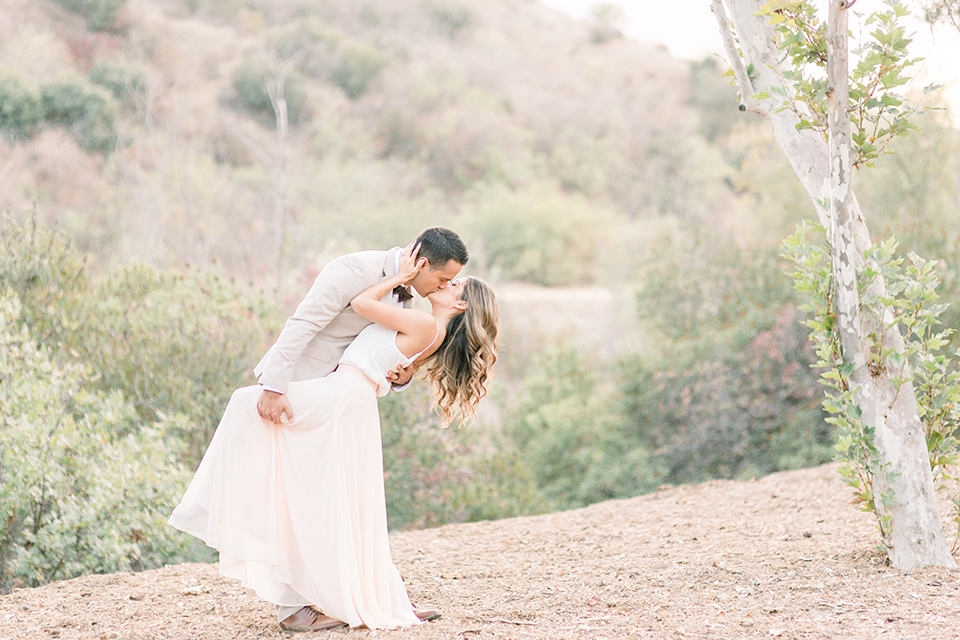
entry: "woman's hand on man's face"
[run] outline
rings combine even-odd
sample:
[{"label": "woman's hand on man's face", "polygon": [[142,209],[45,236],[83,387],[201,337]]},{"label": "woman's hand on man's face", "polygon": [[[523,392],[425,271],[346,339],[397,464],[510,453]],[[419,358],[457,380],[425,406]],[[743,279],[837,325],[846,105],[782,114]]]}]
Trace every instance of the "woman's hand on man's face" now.
[{"label": "woman's hand on man's face", "polygon": [[426,266],[427,262],[426,258],[418,257],[420,246],[419,244],[415,246],[412,243],[404,248],[401,253],[398,274],[404,277],[403,283],[408,283]]}]

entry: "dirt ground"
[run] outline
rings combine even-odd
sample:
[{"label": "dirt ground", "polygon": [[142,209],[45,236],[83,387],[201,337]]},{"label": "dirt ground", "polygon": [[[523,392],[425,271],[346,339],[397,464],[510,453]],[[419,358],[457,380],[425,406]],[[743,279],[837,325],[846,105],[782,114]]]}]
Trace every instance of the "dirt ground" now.
[{"label": "dirt ground", "polygon": [[[633,499],[607,502],[576,511],[399,533],[392,537],[393,555],[415,604],[442,608],[442,619],[396,631],[341,630],[318,633],[332,638],[486,639],[572,639],[576,638],[689,639],[807,638],[954,640],[960,639],[960,570],[926,569],[909,575],[888,567],[878,549],[874,520],[848,504],[849,493],[832,464],[818,468],[781,473],[746,482],[720,481],[668,488]],[[215,564],[176,565],[142,573],[89,576],[0,596],[0,639],[145,639],[198,640],[290,637],[278,631],[273,607],[236,583],[220,578]]]}]

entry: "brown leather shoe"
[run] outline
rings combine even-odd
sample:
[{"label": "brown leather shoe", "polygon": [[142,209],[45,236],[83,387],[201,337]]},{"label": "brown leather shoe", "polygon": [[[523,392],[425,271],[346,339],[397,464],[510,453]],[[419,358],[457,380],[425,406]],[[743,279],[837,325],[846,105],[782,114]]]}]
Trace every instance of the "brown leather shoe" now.
[{"label": "brown leather shoe", "polygon": [[323,614],[310,606],[304,606],[295,613],[279,623],[282,631],[290,633],[314,631],[327,630],[335,629],[347,626],[346,623]]},{"label": "brown leather shoe", "polygon": [[440,618],[442,614],[439,610],[433,609],[419,609],[414,607],[414,612],[417,617],[422,621],[431,621]]}]

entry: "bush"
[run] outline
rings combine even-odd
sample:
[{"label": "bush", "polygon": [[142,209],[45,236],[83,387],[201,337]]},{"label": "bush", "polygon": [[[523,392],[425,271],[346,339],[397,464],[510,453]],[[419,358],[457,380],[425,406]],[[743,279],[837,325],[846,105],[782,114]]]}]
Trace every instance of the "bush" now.
[{"label": "bush", "polygon": [[[275,122],[276,114],[266,82],[276,82],[276,77],[267,70],[263,64],[254,59],[247,59],[233,73],[232,84],[241,105],[255,113],[268,116]],[[284,80],[284,97],[286,102],[288,122],[292,124],[299,124],[305,118],[307,101],[305,77],[295,71],[290,71]]]},{"label": "bush", "polygon": [[84,150],[94,152],[108,152],[114,148],[117,142],[117,135],[115,124],[117,117],[116,103],[112,96],[104,89],[79,80],[65,80],[44,85],[41,90],[47,122],[52,125],[66,127]]},{"label": "bush", "polygon": [[458,1],[446,0],[430,1],[429,6],[429,15],[438,31],[443,34],[451,40],[455,40],[462,31],[468,28],[473,24],[475,17],[469,5]]},{"label": "bush", "polygon": [[129,266],[108,282],[89,280],[82,263],[60,236],[32,225],[24,228],[5,217],[0,218],[0,449],[0,586],[6,589],[99,571],[134,570],[211,557],[201,545],[165,526],[165,520],[179,498],[215,428],[231,391],[243,382],[245,371],[265,349],[280,322],[264,303],[211,272],[190,272],[185,275],[164,274],[146,267]]},{"label": "bush", "polygon": [[548,286],[574,286],[594,283],[598,255],[603,249],[606,211],[598,210],[582,197],[563,193],[548,184],[538,184],[521,191],[514,191],[506,187],[480,187],[472,193],[461,223],[466,234],[473,238],[477,263],[483,265],[483,270],[499,279],[515,280]]},{"label": "bush", "polygon": [[389,61],[388,55],[377,47],[360,41],[349,40],[341,43],[338,52],[338,60],[330,76],[330,81],[342,90],[351,99],[356,100],[365,92]]},{"label": "bush", "polygon": [[20,302],[21,307],[17,316],[38,342],[56,346],[63,342],[65,334],[78,325],[77,307],[88,284],[83,262],[59,234],[48,233],[33,220],[26,224],[15,223],[9,214],[0,214],[0,292],[12,292]]},{"label": "bush", "polygon": [[620,377],[627,427],[641,443],[660,454],[669,470],[668,481],[675,483],[694,482],[717,477],[744,477],[827,462],[832,458],[833,435],[819,407],[820,392],[815,373],[809,369],[816,360],[789,288],[781,279],[784,269],[771,250],[744,251],[714,239],[676,244],[653,256],[638,303],[642,318],[663,337],[659,355],[625,357]]},{"label": "bush", "polygon": [[372,83],[390,61],[390,55],[377,45],[350,37],[316,16],[299,20],[276,37],[276,50],[282,59],[300,58],[300,67],[306,74],[337,86],[351,99],[355,100],[365,93]]},{"label": "bush", "polygon": [[441,429],[430,409],[429,387],[422,381],[415,381],[407,390],[380,398],[380,408],[387,510],[391,529],[419,529],[448,523],[500,518],[542,511],[543,503],[526,468],[512,451],[501,449],[481,440],[482,434],[470,427]]},{"label": "bush", "polygon": [[19,298],[8,289],[0,295],[0,401],[0,591],[93,573],[137,570],[158,566],[172,559],[177,561],[209,559],[208,553],[164,524],[189,476],[177,462],[177,444],[166,432],[172,421],[141,429],[134,407],[117,392],[99,391],[93,383],[95,374],[81,363],[57,364],[49,347],[40,346],[24,325]]},{"label": "bush", "polygon": [[536,372],[528,377],[527,397],[515,413],[516,418],[509,430],[530,469],[536,486],[549,501],[549,510],[574,508],[605,500],[636,496],[653,490],[660,485],[665,474],[663,462],[652,455],[640,438],[634,437],[623,427],[628,424],[620,413],[621,403],[608,387],[601,384],[580,355],[568,346],[549,351]]},{"label": "bush", "polygon": [[89,282],[81,262],[59,236],[37,228],[23,228],[5,219],[0,227],[0,289],[9,288],[23,301],[22,321],[39,341],[55,347],[66,363],[81,362],[96,374],[92,384],[104,391],[118,391],[134,407],[141,422],[149,424],[177,415],[183,419],[170,427],[182,441],[186,465],[198,463],[233,389],[252,380],[250,370],[268,346],[282,322],[274,306],[263,298],[245,291],[211,271],[189,271],[185,274],[163,273],[143,265],[126,267],[107,280]]},{"label": "bush", "polygon": [[594,44],[602,44],[609,41],[624,38],[620,27],[626,20],[626,16],[622,7],[613,3],[600,3],[592,6],[589,12],[588,20],[591,28],[591,39]]},{"label": "bush", "polygon": [[192,465],[200,460],[234,388],[253,382],[252,369],[282,324],[272,305],[258,296],[245,292],[213,271],[190,270],[183,274],[163,273],[140,264],[125,268],[86,294],[79,325],[63,337],[84,361],[100,372],[100,383],[104,389],[120,389],[133,404],[144,422],[162,421],[168,415],[178,415],[184,418],[173,430],[184,446],[185,464]]},{"label": "bush", "polygon": [[0,133],[12,142],[28,140],[34,137],[38,132],[44,120],[45,115],[41,96],[39,90],[15,76],[5,74],[0,76]]},{"label": "bush", "polygon": [[143,103],[146,97],[147,87],[145,78],[139,69],[131,65],[102,60],[98,60],[87,74],[87,79],[93,84],[104,88],[112,95],[117,102],[128,108],[136,109],[137,105]]},{"label": "bush", "polygon": [[79,15],[85,19],[88,27],[93,30],[98,31],[108,30],[114,26],[127,0],[54,0],[68,10]]},{"label": "bush", "polygon": [[188,11],[192,14],[199,14],[204,17],[210,18],[211,17],[221,21],[229,23],[235,21],[242,12],[251,8],[251,4],[250,0],[183,0]]}]

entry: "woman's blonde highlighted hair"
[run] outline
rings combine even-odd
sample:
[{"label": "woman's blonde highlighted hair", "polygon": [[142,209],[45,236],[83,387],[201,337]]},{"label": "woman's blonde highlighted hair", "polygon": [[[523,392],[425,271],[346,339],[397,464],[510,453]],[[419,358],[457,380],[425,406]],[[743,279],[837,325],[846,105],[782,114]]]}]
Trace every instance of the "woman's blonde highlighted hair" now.
[{"label": "woman's blonde highlighted hair", "polygon": [[486,385],[493,379],[493,367],[496,361],[499,343],[498,332],[500,313],[493,291],[484,281],[467,276],[461,297],[467,304],[467,308],[450,320],[443,343],[427,363],[427,375],[434,393],[436,405],[446,426],[458,417],[463,422],[471,422],[476,416],[477,405],[487,393]]}]

